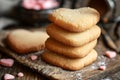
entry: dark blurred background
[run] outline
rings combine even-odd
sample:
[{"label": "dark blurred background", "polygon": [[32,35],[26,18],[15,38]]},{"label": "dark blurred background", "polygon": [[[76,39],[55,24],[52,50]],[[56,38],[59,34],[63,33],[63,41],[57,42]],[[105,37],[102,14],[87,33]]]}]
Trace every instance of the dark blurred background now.
[{"label": "dark blurred background", "polygon": [[[25,10],[20,7],[20,5],[22,1],[23,0],[0,0],[0,29],[3,29],[3,27],[16,26],[38,26],[45,23],[46,21],[46,18],[45,20],[43,19],[48,17],[44,17],[47,16],[51,9],[46,11],[42,11],[40,10],[36,12],[37,11],[29,10]],[[120,11],[118,7],[119,7],[120,3],[120,1],[118,0],[98,0],[100,1],[96,0],[55,0],[59,2],[59,6],[56,8],[60,7],[75,8],[77,8],[85,6],[91,6],[96,8],[97,7],[97,9],[99,8],[100,10],[98,11],[102,11],[105,12],[102,10],[100,9],[104,9],[105,10],[106,7],[110,7],[105,5],[109,5],[108,4],[104,2],[107,1],[105,2],[110,1],[115,1],[115,10],[114,15],[116,16],[120,15]],[[38,17],[36,18],[30,17],[34,15],[34,17]],[[40,0],[43,1],[45,0]],[[111,2],[110,4],[112,4]],[[95,5],[99,5],[97,6]],[[29,19],[26,19],[27,18]]]}]

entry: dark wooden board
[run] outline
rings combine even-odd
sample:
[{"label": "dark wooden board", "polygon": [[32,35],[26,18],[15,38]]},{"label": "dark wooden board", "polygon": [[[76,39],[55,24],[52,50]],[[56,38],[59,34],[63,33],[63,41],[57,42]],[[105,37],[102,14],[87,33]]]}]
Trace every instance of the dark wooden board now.
[{"label": "dark wooden board", "polygon": [[[97,61],[90,65],[80,70],[76,71],[72,71],[64,70],[58,67],[50,65],[51,64],[48,64],[41,60],[41,56],[39,55],[44,51],[40,51],[38,52],[32,53],[25,55],[19,55],[15,53],[15,52],[8,48],[4,42],[5,39],[7,34],[10,32],[8,31],[1,31],[0,34],[0,51],[2,51],[2,52],[7,54],[8,55],[9,55],[15,59],[19,62],[28,67],[35,70],[36,71],[52,80],[54,79],[57,80],[82,80],[80,79],[85,80],[98,80],[109,75],[111,75],[116,72],[120,70],[120,56],[118,55],[116,55],[118,56],[112,59],[107,58],[104,54],[107,49],[104,45],[102,41],[100,39],[99,41],[95,49],[96,49],[99,55]],[[30,55],[33,55],[31,54],[35,54],[39,56],[38,60],[34,61],[30,60]],[[108,68],[104,71],[98,70],[98,67],[103,64],[105,64],[107,67]]]},{"label": "dark wooden board", "polygon": [[[5,67],[0,65],[0,80],[3,80],[3,76],[7,73],[11,74],[15,76],[15,79],[13,80],[48,80],[46,78],[40,75],[40,74],[33,70],[27,67],[22,65],[16,61],[15,61],[14,65],[11,67]],[[23,77],[19,77],[17,76],[18,72],[23,72],[24,76]],[[2,58],[10,58],[10,57],[4,54],[2,54]],[[1,52],[0,54],[1,55]],[[0,58],[1,60],[1,57]]]}]

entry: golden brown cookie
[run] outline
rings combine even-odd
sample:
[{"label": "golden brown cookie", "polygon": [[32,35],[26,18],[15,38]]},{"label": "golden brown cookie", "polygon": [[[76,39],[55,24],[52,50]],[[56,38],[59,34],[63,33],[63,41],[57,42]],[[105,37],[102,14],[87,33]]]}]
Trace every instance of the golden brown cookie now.
[{"label": "golden brown cookie", "polygon": [[68,58],[63,56],[61,56],[53,52],[47,51],[46,51],[41,55],[43,60],[50,64],[61,67],[61,68],[69,70],[78,70],[88,65],[93,63],[97,58],[97,52],[94,50],[92,50],[88,55],[83,58],[73,59]]},{"label": "golden brown cookie", "polygon": [[96,25],[89,29],[83,32],[79,33],[73,33],[63,29],[54,24],[52,24],[48,25],[48,27],[46,29],[47,32],[49,36],[62,43],[70,46],[81,46],[86,44],[96,39],[100,36],[101,32],[101,29]]},{"label": "golden brown cookie", "polygon": [[17,52],[18,53],[24,54],[25,53],[33,52],[38,51],[45,48],[45,42],[48,37],[48,35],[44,32],[41,31],[37,32],[39,31],[33,32],[31,32],[27,30],[19,29],[17,30],[15,30],[9,33],[7,37],[7,42],[10,48]]},{"label": "golden brown cookie", "polygon": [[91,42],[80,47],[74,47],[65,45],[51,38],[48,38],[45,43],[46,48],[51,51],[52,51],[61,55],[63,55],[70,58],[80,58],[84,57],[92,50],[94,50],[92,49],[96,46],[97,40],[91,41]]},{"label": "golden brown cookie", "polygon": [[94,26],[99,21],[100,17],[100,15],[98,11],[92,8],[88,7],[83,7],[85,8],[74,9],[60,8],[53,11],[49,16],[49,20],[63,28],[69,31],[76,32],[81,32],[86,30]]}]

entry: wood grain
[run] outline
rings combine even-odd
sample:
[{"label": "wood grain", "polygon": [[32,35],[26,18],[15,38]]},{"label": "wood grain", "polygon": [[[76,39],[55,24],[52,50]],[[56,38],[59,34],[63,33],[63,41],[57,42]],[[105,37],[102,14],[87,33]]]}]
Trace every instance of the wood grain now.
[{"label": "wood grain", "polygon": [[[8,31],[2,31],[1,33],[0,31],[1,36],[0,37],[0,51],[2,51],[2,52],[7,54],[8,55],[9,55],[15,59],[20,63],[36,71],[42,75],[47,77],[48,78],[54,80],[52,79],[59,80],[82,80],[80,79],[87,80],[98,80],[114,73],[120,70],[120,57],[118,54],[116,58],[112,59],[107,58],[104,54],[107,49],[102,42],[103,41],[99,41],[95,49],[96,49],[99,54],[97,61],[90,65],[80,70],[76,71],[72,71],[64,70],[58,67],[50,65],[41,60],[41,56],[40,56],[43,51],[39,51],[39,52],[32,53],[25,55],[19,55],[14,52],[10,49],[8,48],[4,42],[5,39],[7,34],[10,32]],[[31,54],[35,54],[39,56],[38,60],[36,61],[31,61],[30,59],[30,55],[33,55]],[[107,67],[108,68],[104,71],[98,70],[99,66],[103,64],[105,64]]]}]

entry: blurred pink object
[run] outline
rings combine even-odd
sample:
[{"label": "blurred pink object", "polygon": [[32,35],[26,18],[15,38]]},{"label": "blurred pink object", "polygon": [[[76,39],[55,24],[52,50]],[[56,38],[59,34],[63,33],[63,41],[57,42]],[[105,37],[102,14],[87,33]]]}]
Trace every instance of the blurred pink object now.
[{"label": "blurred pink object", "polygon": [[10,74],[5,74],[4,76],[4,80],[12,80],[16,77]]},{"label": "blurred pink object", "polygon": [[38,10],[42,9],[41,5],[35,4],[37,5],[33,5],[35,6],[31,9]]},{"label": "blurred pink object", "polygon": [[57,1],[55,0],[23,0],[22,5],[24,8],[29,9],[39,10],[44,9],[48,9],[56,7],[59,5]]},{"label": "blurred pink object", "polygon": [[99,69],[102,70],[106,70],[106,66],[100,66]]},{"label": "blurred pink object", "polygon": [[30,56],[31,60],[36,60],[38,57],[39,56],[33,55]]},{"label": "blurred pink object", "polygon": [[105,54],[107,57],[112,58],[116,57],[117,53],[114,51],[106,51]]},{"label": "blurred pink object", "polygon": [[56,2],[53,1],[55,0],[47,0],[47,1],[41,4],[43,9],[48,9],[58,6],[58,3]]},{"label": "blurred pink object", "polygon": [[16,75],[19,77],[23,77],[25,75],[21,72],[20,72]]},{"label": "blurred pink object", "polygon": [[0,59],[0,64],[4,66],[9,67],[13,66],[14,62],[14,60],[12,59]]}]

